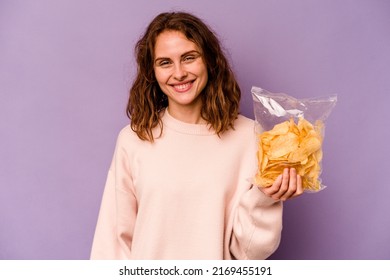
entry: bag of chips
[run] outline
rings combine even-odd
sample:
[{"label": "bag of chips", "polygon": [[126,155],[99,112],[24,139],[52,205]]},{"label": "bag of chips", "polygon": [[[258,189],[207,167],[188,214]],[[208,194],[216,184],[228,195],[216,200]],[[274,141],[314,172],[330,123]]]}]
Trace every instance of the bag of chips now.
[{"label": "bag of chips", "polygon": [[325,188],[321,181],[322,146],[324,135],[324,122],[331,112],[337,101],[337,95],[320,98],[300,99],[296,99],[284,93],[272,93],[257,87],[252,87],[252,93],[255,119],[258,148],[257,154],[258,164],[257,173],[254,178],[254,185],[261,187],[267,187],[271,186],[277,177],[283,173],[284,168],[289,168],[294,167],[302,179],[302,185],[305,192],[316,192]]}]

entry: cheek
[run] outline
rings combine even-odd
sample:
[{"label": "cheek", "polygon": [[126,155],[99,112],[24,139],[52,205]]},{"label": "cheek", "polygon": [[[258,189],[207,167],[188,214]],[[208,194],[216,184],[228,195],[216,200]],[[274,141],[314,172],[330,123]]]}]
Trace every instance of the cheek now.
[{"label": "cheek", "polygon": [[164,75],[164,73],[160,71],[154,71],[155,78],[159,87],[164,94],[166,94],[168,93],[167,86],[167,75]]},{"label": "cheek", "polygon": [[202,78],[207,80],[208,78],[208,71],[206,65],[204,63],[200,63],[202,64],[198,65],[198,76],[201,76]]},{"label": "cheek", "polygon": [[166,80],[165,82],[165,76],[159,71],[155,71],[155,76],[156,80],[159,85],[165,84]]},{"label": "cheek", "polygon": [[207,84],[208,80],[208,73],[206,68],[202,71],[201,75],[202,79],[202,81],[204,84],[205,85]]}]

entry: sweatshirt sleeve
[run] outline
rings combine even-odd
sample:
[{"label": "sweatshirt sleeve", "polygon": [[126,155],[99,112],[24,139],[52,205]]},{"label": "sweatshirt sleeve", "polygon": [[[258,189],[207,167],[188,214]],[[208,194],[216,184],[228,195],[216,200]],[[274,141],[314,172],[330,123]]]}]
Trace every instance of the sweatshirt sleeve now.
[{"label": "sweatshirt sleeve", "polygon": [[278,247],[280,242],[282,226],[282,202],[275,201],[264,194],[256,187],[252,187],[242,195],[236,208],[233,224],[232,234],[230,240],[230,249],[231,257],[235,259],[267,259]]},{"label": "sweatshirt sleeve", "polygon": [[134,192],[128,156],[123,144],[123,140],[120,133],[117,143],[112,163],[108,173],[107,179],[103,195],[91,252],[90,259],[131,259],[131,248],[134,225],[136,219],[137,205]]}]

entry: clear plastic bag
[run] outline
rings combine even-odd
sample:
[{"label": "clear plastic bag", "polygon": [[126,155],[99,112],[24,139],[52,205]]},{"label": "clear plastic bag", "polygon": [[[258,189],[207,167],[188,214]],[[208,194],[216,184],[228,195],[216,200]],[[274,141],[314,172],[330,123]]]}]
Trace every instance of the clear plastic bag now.
[{"label": "clear plastic bag", "polygon": [[284,168],[289,167],[294,167],[302,178],[303,188],[305,192],[316,192],[325,188],[320,178],[322,166],[322,146],[325,129],[325,122],[337,102],[337,96],[333,95],[325,97],[305,99],[297,99],[286,94],[282,93],[272,93],[258,87],[252,87],[252,93],[256,127],[255,130],[258,137],[258,151],[257,153],[258,165],[257,173],[254,178],[254,184],[260,187],[266,187],[271,186],[275,179],[282,173]]}]

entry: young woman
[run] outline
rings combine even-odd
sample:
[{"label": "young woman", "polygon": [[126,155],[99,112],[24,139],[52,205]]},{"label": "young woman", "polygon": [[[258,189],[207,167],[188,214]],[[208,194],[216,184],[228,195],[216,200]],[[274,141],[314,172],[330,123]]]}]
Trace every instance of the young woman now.
[{"label": "young woman", "polygon": [[301,180],[294,169],[286,169],[269,188],[259,188],[251,185],[250,180],[256,172],[256,140],[253,121],[239,114],[240,89],[216,36],[205,23],[191,14],[181,12],[161,13],[151,22],[143,36],[135,46],[138,66],[137,76],[131,89],[127,110],[131,123],[120,132],[104,192],[91,255],[91,259],[265,259],[275,251],[279,244],[282,226],[282,201],[302,194]]}]

